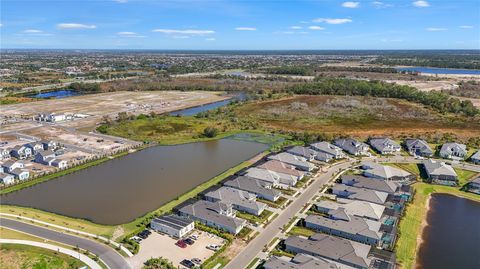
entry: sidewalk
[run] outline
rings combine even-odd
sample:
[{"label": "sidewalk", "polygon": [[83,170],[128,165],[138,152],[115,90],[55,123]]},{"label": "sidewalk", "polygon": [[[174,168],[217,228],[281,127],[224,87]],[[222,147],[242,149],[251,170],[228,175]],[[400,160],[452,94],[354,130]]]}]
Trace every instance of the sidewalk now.
[{"label": "sidewalk", "polygon": [[93,260],[87,256],[76,251],[65,248],[50,244],[32,241],[27,240],[5,239],[0,239],[0,243],[19,244],[24,245],[28,245],[47,249],[60,252],[61,253],[71,256],[85,263],[89,268],[94,269],[101,269],[103,268],[99,265]]}]

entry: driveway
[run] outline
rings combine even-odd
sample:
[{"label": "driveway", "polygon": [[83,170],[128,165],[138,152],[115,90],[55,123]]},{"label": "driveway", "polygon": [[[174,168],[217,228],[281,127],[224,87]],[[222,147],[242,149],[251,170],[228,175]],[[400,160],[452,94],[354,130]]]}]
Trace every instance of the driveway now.
[{"label": "driveway", "polygon": [[130,269],[131,267],[123,257],[118,253],[116,251],[105,245],[88,239],[82,238],[72,235],[63,233],[37,226],[5,218],[0,218],[0,226],[12,229],[40,237],[49,240],[73,246],[77,246],[82,249],[85,249],[95,254],[111,269]]}]

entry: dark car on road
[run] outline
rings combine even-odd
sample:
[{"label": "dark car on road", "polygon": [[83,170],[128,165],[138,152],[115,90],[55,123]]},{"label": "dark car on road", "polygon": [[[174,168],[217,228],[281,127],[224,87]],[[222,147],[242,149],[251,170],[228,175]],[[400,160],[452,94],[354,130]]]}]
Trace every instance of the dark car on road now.
[{"label": "dark car on road", "polygon": [[191,245],[192,245],[196,242],[195,241],[189,238],[183,240],[186,244]]},{"label": "dark car on road", "polygon": [[195,267],[195,265],[192,261],[185,259],[181,261],[180,264],[187,267],[187,268],[191,268]]}]

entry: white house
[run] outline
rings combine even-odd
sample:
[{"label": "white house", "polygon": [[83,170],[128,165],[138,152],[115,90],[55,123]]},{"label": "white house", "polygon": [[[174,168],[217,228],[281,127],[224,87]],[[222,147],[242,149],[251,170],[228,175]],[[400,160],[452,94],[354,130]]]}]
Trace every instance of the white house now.
[{"label": "white house", "polygon": [[14,177],[13,175],[1,172],[0,173],[0,179],[1,183],[6,184],[4,185],[12,184],[14,181]]}]

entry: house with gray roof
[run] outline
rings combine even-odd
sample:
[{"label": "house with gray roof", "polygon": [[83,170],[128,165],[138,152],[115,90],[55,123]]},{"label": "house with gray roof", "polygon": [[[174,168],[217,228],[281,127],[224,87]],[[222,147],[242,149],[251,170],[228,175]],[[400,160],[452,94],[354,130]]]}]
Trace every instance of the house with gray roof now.
[{"label": "house with gray roof", "polygon": [[41,151],[36,153],[35,158],[35,162],[47,165],[51,165],[51,162],[55,159],[56,155],[52,150],[44,150],[46,151]]},{"label": "house with gray roof", "polygon": [[473,193],[480,194],[480,176],[477,177],[469,182],[466,187],[466,190]]},{"label": "house with gray roof", "polygon": [[213,202],[220,202],[232,205],[234,209],[251,214],[258,216],[265,210],[267,204],[261,203],[256,201],[256,195],[252,194],[248,192],[229,187],[223,186],[216,190],[212,191],[205,194],[205,200]]},{"label": "house with gray roof", "polygon": [[283,259],[276,256],[271,256],[263,266],[264,269],[343,269],[338,267],[337,268],[337,264],[318,257],[314,257],[310,255],[299,253],[290,260]]},{"label": "house with gray roof", "polygon": [[400,183],[392,181],[378,180],[358,175],[342,175],[341,180],[342,184],[359,188],[363,188],[373,190],[384,192],[392,194],[400,191],[400,187],[401,187]]},{"label": "house with gray roof", "polygon": [[320,161],[328,162],[332,160],[333,159],[340,159],[345,158],[345,154],[340,147],[335,146],[328,142],[325,141],[321,142],[314,143],[310,145],[311,149],[312,149],[317,152],[317,156],[314,158]]},{"label": "house with gray roof", "polygon": [[307,216],[305,219],[305,227],[324,233],[340,237],[365,244],[375,246],[380,246],[383,233],[380,229],[382,224],[380,222],[366,219],[360,217],[348,215],[348,220],[339,220],[327,218],[323,216],[313,214]]},{"label": "house with gray roof", "polygon": [[275,187],[283,185],[291,186],[295,186],[298,180],[298,177],[291,175],[287,174],[279,173],[269,170],[255,167],[251,167],[245,171],[245,176],[251,177],[260,180],[270,183]]},{"label": "house with gray roof", "polygon": [[261,168],[280,173],[296,176],[299,180],[303,178],[306,172],[302,171],[296,169],[295,166],[282,162],[275,160],[270,160],[257,166],[259,168]]},{"label": "house with gray roof", "polygon": [[10,174],[2,172],[0,172],[0,183],[7,185],[14,183],[14,176]]},{"label": "house with gray roof", "polygon": [[14,169],[23,168],[24,168],[24,163],[20,161],[8,160],[2,164],[3,171],[7,173],[11,173]]},{"label": "house with gray roof", "polygon": [[44,150],[43,145],[42,143],[38,142],[31,142],[26,144],[25,145],[25,146],[31,149],[33,155],[34,155],[39,152]]},{"label": "house with gray roof", "polygon": [[433,156],[434,152],[426,141],[419,139],[408,139],[406,140],[405,141],[405,146],[408,152],[412,155],[416,156],[429,157]]},{"label": "house with gray roof", "polygon": [[381,205],[384,205],[386,202],[388,197],[388,193],[369,189],[353,187],[351,186],[340,184],[335,184],[332,188],[332,193],[339,197],[354,200],[364,201]]},{"label": "house with gray roof", "polygon": [[28,170],[23,169],[19,168],[16,168],[9,172],[15,177],[13,178],[20,180],[24,180],[28,179],[30,175]]},{"label": "house with gray roof", "polygon": [[340,139],[335,139],[333,142],[334,145],[342,149],[348,153],[355,156],[368,156],[370,155],[369,150],[369,146],[366,144],[352,138],[338,138]]},{"label": "house with gray roof", "polygon": [[11,158],[10,151],[9,149],[4,148],[0,148],[0,160],[7,160]]},{"label": "house with gray roof", "polygon": [[287,152],[294,155],[302,157],[308,160],[309,161],[313,161],[315,158],[317,154],[315,151],[307,147],[299,146],[294,146],[294,147],[287,149],[286,152]]},{"label": "house with gray roof", "polygon": [[150,228],[156,231],[167,234],[176,238],[182,238],[194,229],[195,225],[194,221],[183,218],[176,215],[165,215],[153,219],[150,223]]},{"label": "house with gray roof", "polygon": [[281,191],[272,188],[272,184],[267,183],[254,178],[243,176],[239,176],[222,184],[225,186],[234,188],[245,191],[257,195],[257,197],[270,201],[276,201],[281,195]]},{"label": "house with gray roof", "polygon": [[451,186],[458,185],[458,178],[457,174],[453,168],[449,165],[442,162],[429,159],[422,162],[425,171],[427,175],[429,180],[433,183]]},{"label": "house with gray roof", "polygon": [[374,149],[378,152],[382,154],[392,154],[401,150],[401,146],[396,142],[393,140],[389,138],[385,138],[381,137],[383,138],[371,138],[369,139],[369,143],[372,147]]},{"label": "house with gray roof", "polygon": [[348,219],[348,215],[352,215],[376,221],[380,221],[384,216],[385,211],[386,207],[385,206],[363,201],[357,200],[341,199],[337,199],[337,201],[322,200],[316,203],[315,204],[315,209],[319,212],[327,215],[333,219]]},{"label": "house with gray roof", "polygon": [[276,160],[296,167],[297,169],[305,171],[311,171],[316,167],[313,164],[308,162],[305,158],[298,156],[285,152],[281,152],[281,153],[267,157],[268,160]]},{"label": "house with gray roof", "polygon": [[25,159],[33,155],[32,150],[32,149],[27,147],[23,145],[18,145],[14,147],[13,147],[10,152],[10,155],[18,159]]},{"label": "house with gray roof", "polygon": [[201,200],[192,204],[185,206],[178,211],[179,215],[186,218],[191,220],[198,221],[208,226],[222,230],[226,231],[233,234],[237,234],[244,228],[248,221],[235,217],[235,211],[231,205],[220,202],[212,202]]},{"label": "house with gray roof", "polygon": [[475,164],[480,164],[480,150],[477,151],[477,152],[470,157],[470,161],[474,163]]},{"label": "house with gray roof", "polygon": [[415,176],[410,173],[398,168],[373,162],[363,162],[361,165],[361,169],[363,169],[363,175],[367,177],[377,179],[391,181],[406,181],[415,179]]},{"label": "house with gray roof", "polygon": [[457,143],[446,143],[442,145],[442,146],[439,153],[440,157],[447,159],[460,160],[466,159],[465,158],[467,154],[467,150],[466,145]]},{"label": "house with gray roof", "polygon": [[363,244],[349,240],[324,234],[318,233],[309,237],[308,239],[300,236],[290,236],[284,241],[286,250],[295,253],[301,253],[323,258],[335,262],[356,268],[366,269],[370,268],[372,261],[369,255],[371,249],[370,245]]},{"label": "house with gray roof", "polygon": [[43,147],[44,150],[56,150],[59,146],[58,142],[57,142],[53,140],[42,140],[41,143]]}]

